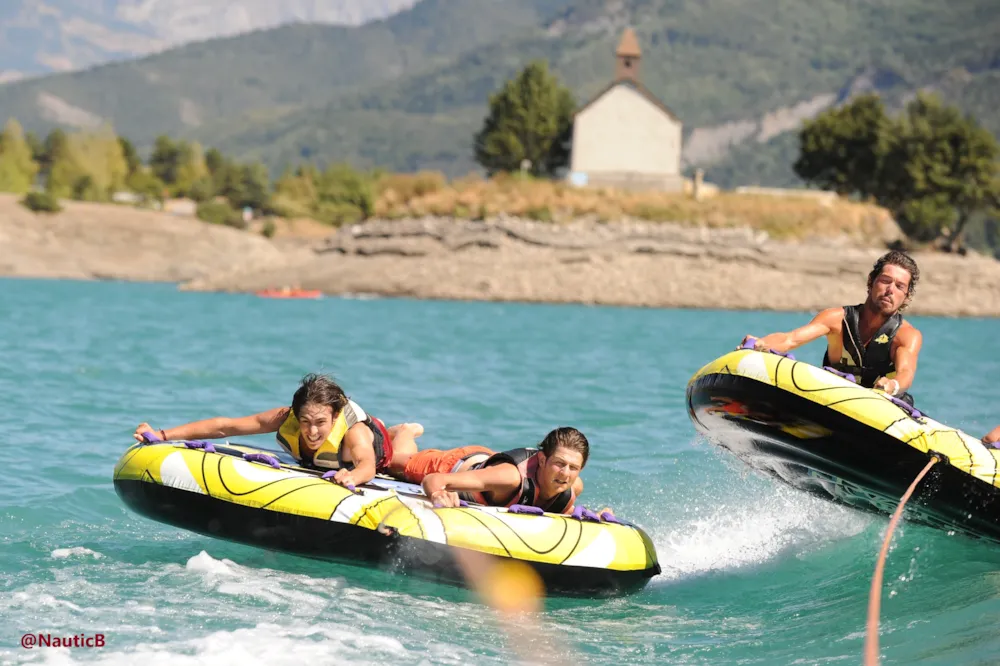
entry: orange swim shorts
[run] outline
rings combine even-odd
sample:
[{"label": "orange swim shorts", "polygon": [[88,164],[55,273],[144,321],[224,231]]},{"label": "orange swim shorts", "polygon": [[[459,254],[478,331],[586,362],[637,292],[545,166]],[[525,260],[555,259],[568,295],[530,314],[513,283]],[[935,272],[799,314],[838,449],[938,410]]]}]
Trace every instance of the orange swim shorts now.
[{"label": "orange swim shorts", "polygon": [[420,451],[409,458],[404,469],[404,478],[411,483],[421,483],[425,476],[434,473],[450,473],[458,462],[471,455],[481,453],[491,455],[495,452],[485,447],[473,445],[449,450],[428,449]]}]

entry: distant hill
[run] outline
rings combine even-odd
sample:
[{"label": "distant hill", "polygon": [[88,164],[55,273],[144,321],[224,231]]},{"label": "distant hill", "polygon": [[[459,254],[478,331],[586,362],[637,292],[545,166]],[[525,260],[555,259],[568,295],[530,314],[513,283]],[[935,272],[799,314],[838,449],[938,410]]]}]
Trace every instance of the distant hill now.
[{"label": "distant hill", "polygon": [[545,57],[582,103],[609,81],[613,70],[613,50],[624,25],[635,25],[643,51],[641,78],[685,123],[685,165],[705,167],[708,180],[727,186],[738,184],[786,185],[796,182],[789,166],[795,155],[794,129],[804,119],[863,90],[878,89],[897,108],[920,87],[937,88],[1000,135],[1000,3],[984,0],[941,3],[936,0],[788,3],[765,0],[426,0],[388,19],[358,27],[296,25],[191,45],[136,61],[0,87],[0,117],[16,116],[28,127],[44,131],[55,123],[84,125],[104,117],[143,147],[161,131],[195,138],[238,156],[260,158],[275,171],[300,160],[338,161],[403,170],[435,167],[455,176],[472,169],[471,140],[485,113],[488,96],[531,58]]},{"label": "distant hill", "polygon": [[0,80],[30,74],[77,69],[110,61],[143,55],[183,43],[232,35],[294,22],[309,22],[354,25],[385,17],[413,5],[416,0],[295,0],[228,0],[221,2],[210,0],[24,0],[3,0],[0,10]]},{"label": "distant hill", "polygon": [[159,133],[180,134],[210,122],[241,114],[265,111],[264,117],[283,110],[323,102],[340,90],[394,79],[412,70],[446,63],[464,51],[532,29],[543,19],[536,8],[547,0],[425,0],[411,9],[387,20],[356,27],[296,24],[234,37],[200,42],[141,59],[104,65],[87,71],[59,74],[0,86],[0,117],[17,117],[27,127],[43,132],[54,126],[88,127],[109,119],[117,130],[144,146]]}]

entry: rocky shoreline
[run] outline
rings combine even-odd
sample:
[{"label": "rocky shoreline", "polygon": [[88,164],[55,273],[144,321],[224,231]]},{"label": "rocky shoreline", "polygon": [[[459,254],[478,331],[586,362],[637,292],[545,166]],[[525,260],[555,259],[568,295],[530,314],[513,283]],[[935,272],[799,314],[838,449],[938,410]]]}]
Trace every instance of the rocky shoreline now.
[{"label": "rocky shoreline", "polygon": [[[39,217],[0,196],[0,274],[12,276],[178,282],[181,290],[242,292],[284,286],[318,289],[329,295],[363,294],[432,299],[536,302],[655,307],[812,311],[835,304],[858,302],[863,297],[867,273],[884,248],[885,237],[878,240],[881,247],[863,247],[845,237],[794,243],[774,240],[764,232],[743,228],[713,228],[634,221],[603,223],[588,220],[559,225],[504,217],[483,221],[445,219],[377,220],[341,228],[322,238],[277,237],[272,240],[254,234],[169,215],[109,206],[69,203],[63,213]],[[911,314],[1000,317],[1000,261],[973,254],[964,257],[934,253],[915,253],[922,275]]]},{"label": "rocky shoreline", "polygon": [[[484,222],[429,218],[417,220],[374,221],[345,228],[312,246],[312,256],[281,266],[210,275],[187,282],[182,289],[236,291],[292,284],[337,295],[363,293],[417,298],[564,303],[653,307],[810,311],[863,299],[868,271],[886,248],[862,248],[845,238],[796,243],[774,241],[766,233],[744,228],[699,228],[673,224],[644,222],[551,224],[506,218]],[[963,257],[931,253],[915,253],[922,275],[911,314],[1000,317],[1000,261],[972,254]]]}]

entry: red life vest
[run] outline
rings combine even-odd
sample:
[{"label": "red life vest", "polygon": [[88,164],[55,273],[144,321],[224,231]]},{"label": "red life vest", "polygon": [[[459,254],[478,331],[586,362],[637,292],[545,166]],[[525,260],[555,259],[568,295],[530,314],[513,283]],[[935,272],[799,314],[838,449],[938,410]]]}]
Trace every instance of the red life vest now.
[{"label": "red life vest", "polygon": [[387,428],[382,420],[373,416],[369,416],[369,420],[365,423],[372,431],[374,439],[373,444],[376,454],[376,473],[388,473],[393,456],[393,448],[392,439]]},{"label": "red life vest", "polygon": [[469,469],[479,469],[500,464],[513,464],[517,469],[521,478],[520,488],[505,502],[491,501],[486,498],[483,493],[467,491],[458,493],[461,499],[478,504],[509,507],[518,504],[538,507],[550,513],[571,513],[576,497],[571,486],[547,503],[541,500],[537,478],[539,449],[521,448],[494,454],[484,461],[474,465]]}]

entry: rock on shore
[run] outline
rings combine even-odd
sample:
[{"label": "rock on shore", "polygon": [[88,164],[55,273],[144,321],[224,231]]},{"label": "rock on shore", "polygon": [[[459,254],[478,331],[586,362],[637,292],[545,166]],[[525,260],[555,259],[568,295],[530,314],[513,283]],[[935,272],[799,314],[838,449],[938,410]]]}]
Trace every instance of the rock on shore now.
[{"label": "rock on shore", "polygon": [[[629,221],[606,223],[582,221],[559,225],[505,217],[484,221],[431,218],[374,221],[333,230],[327,237],[267,239],[259,235],[170,215],[116,206],[66,202],[63,213],[37,216],[21,207],[14,196],[0,194],[0,275],[60,278],[178,282],[183,290],[245,291],[294,285],[331,294],[365,294],[441,299],[584,303],[628,306],[811,311],[863,300],[868,272],[885,247],[862,247],[846,239],[787,243],[746,228],[707,228],[676,224]],[[931,253],[915,253],[922,275],[910,313],[953,316],[1000,316],[1000,261],[973,254],[964,257]]]},{"label": "rock on shore", "polygon": [[[363,293],[421,298],[542,302],[569,302],[630,306],[813,311],[836,304],[860,302],[864,297],[868,272],[885,248],[863,248],[847,242],[786,243],[769,239],[765,233],[743,228],[701,228],[663,223],[576,223],[562,226],[509,218],[483,222],[430,218],[415,220],[375,221],[344,228],[312,247],[314,256],[281,266],[205,276],[183,285],[185,289],[238,291],[291,284],[332,294]],[[911,313],[959,316],[1000,316],[1000,261],[973,254],[964,257],[931,253],[915,253],[922,274]]]}]

